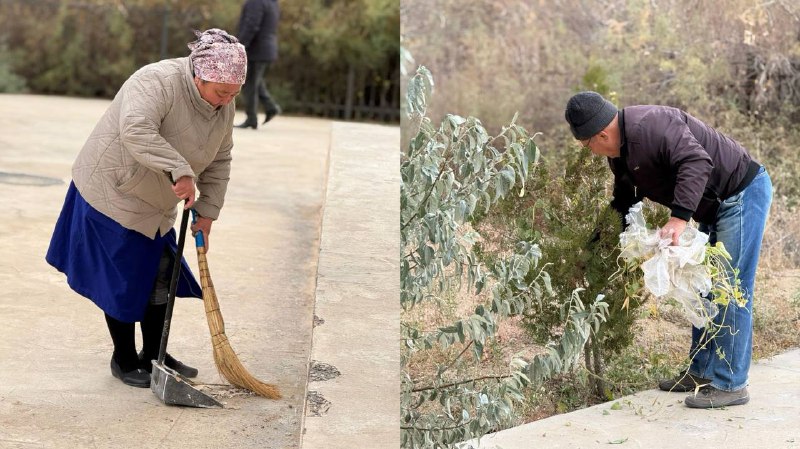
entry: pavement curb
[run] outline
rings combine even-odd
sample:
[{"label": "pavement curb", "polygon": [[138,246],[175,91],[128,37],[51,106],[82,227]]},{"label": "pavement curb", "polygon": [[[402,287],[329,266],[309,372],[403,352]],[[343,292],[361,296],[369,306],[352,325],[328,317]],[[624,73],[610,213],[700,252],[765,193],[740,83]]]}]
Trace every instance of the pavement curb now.
[{"label": "pavement curb", "polygon": [[[711,410],[688,409],[682,402],[688,393],[670,393],[657,390],[648,390],[573,412],[555,416],[484,436],[478,444],[475,440],[468,442],[473,447],[483,449],[518,449],[538,447],[573,449],[615,446],[645,448],[672,448],[684,446],[738,448],[800,448],[800,430],[797,425],[800,418],[800,349],[795,349],[771,358],[754,361],[751,367],[748,389],[751,397],[749,404]],[[470,447],[466,444],[458,447],[465,449]]]}]

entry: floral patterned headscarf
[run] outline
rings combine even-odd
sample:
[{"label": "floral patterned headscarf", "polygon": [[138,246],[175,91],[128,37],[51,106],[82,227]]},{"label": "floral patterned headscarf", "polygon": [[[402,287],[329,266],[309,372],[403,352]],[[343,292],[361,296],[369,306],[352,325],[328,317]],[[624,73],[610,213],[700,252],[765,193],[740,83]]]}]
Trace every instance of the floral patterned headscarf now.
[{"label": "floral patterned headscarf", "polygon": [[244,84],[246,76],[247,60],[244,46],[240,44],[237,38],[220,29],[213,28],[203,32],[195,31],[198,40],[187,44],[191,52],[190,57],[194,68],[195,74],[205,81],[229,84]]}]

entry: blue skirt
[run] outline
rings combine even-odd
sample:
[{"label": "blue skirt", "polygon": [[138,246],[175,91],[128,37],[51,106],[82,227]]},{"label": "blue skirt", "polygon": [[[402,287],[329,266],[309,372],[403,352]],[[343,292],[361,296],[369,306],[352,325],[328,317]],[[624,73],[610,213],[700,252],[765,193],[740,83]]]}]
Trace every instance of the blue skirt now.
[{"label": "blue skirt", "polygon": [[[157,275],[160,258],[167,244],[174,254],[177,250],[176,233],[173,228],[163,237],[159,232],[153,240],[142,234],[126,228],[91,207],[82,197],[75,186],[71,183],[53,234],[46,257],[47,262],[66,275],[69,286],[76,292],[91,300],[107,314],[122,322],[142,321]],[[202,291],[183,258],[176,296],[202,298]]]}]

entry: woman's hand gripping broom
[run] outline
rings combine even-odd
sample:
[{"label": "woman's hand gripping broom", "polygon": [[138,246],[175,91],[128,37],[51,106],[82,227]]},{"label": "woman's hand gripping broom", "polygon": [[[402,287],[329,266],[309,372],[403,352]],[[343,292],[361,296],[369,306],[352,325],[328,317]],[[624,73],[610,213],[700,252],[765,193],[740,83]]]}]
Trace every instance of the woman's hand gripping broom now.
[{"label": "woman's hand gripping broom", "polygon": [[[278,399],[282,396],[274,385],[267,384],[257,379],[247,371],[232,348],[225,333],[224,324],[218,301],[208,267],[206,256],[206,250],[202,231],[195,234],[197,254],[205,311],[212,340],[214,361],[221,376],[235,386],[253,391],[257,394],[270,399]],[[196,222],[197,212],[192,209],[193,223]]]}]

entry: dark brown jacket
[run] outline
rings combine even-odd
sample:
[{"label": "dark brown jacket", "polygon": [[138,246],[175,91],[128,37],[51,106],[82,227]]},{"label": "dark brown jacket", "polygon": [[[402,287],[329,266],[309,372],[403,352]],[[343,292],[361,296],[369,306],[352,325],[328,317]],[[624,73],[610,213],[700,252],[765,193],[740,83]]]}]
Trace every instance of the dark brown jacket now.
[{"label": "dark brown jacket", "polygon": [[715,223],[718,206],[721,201],[743,190],[757,174],[760,165],[752,159],[742,145],[681,110],[665,106],[632,106],[621,109],[619,116],[622,144],[620,158],[608,159],[615,177],[613,207],[623,215],[627,213],[629,207],[645,197],[672,209],[671,215],[686,220],[693,218],[700,223],[711,224]]}]

